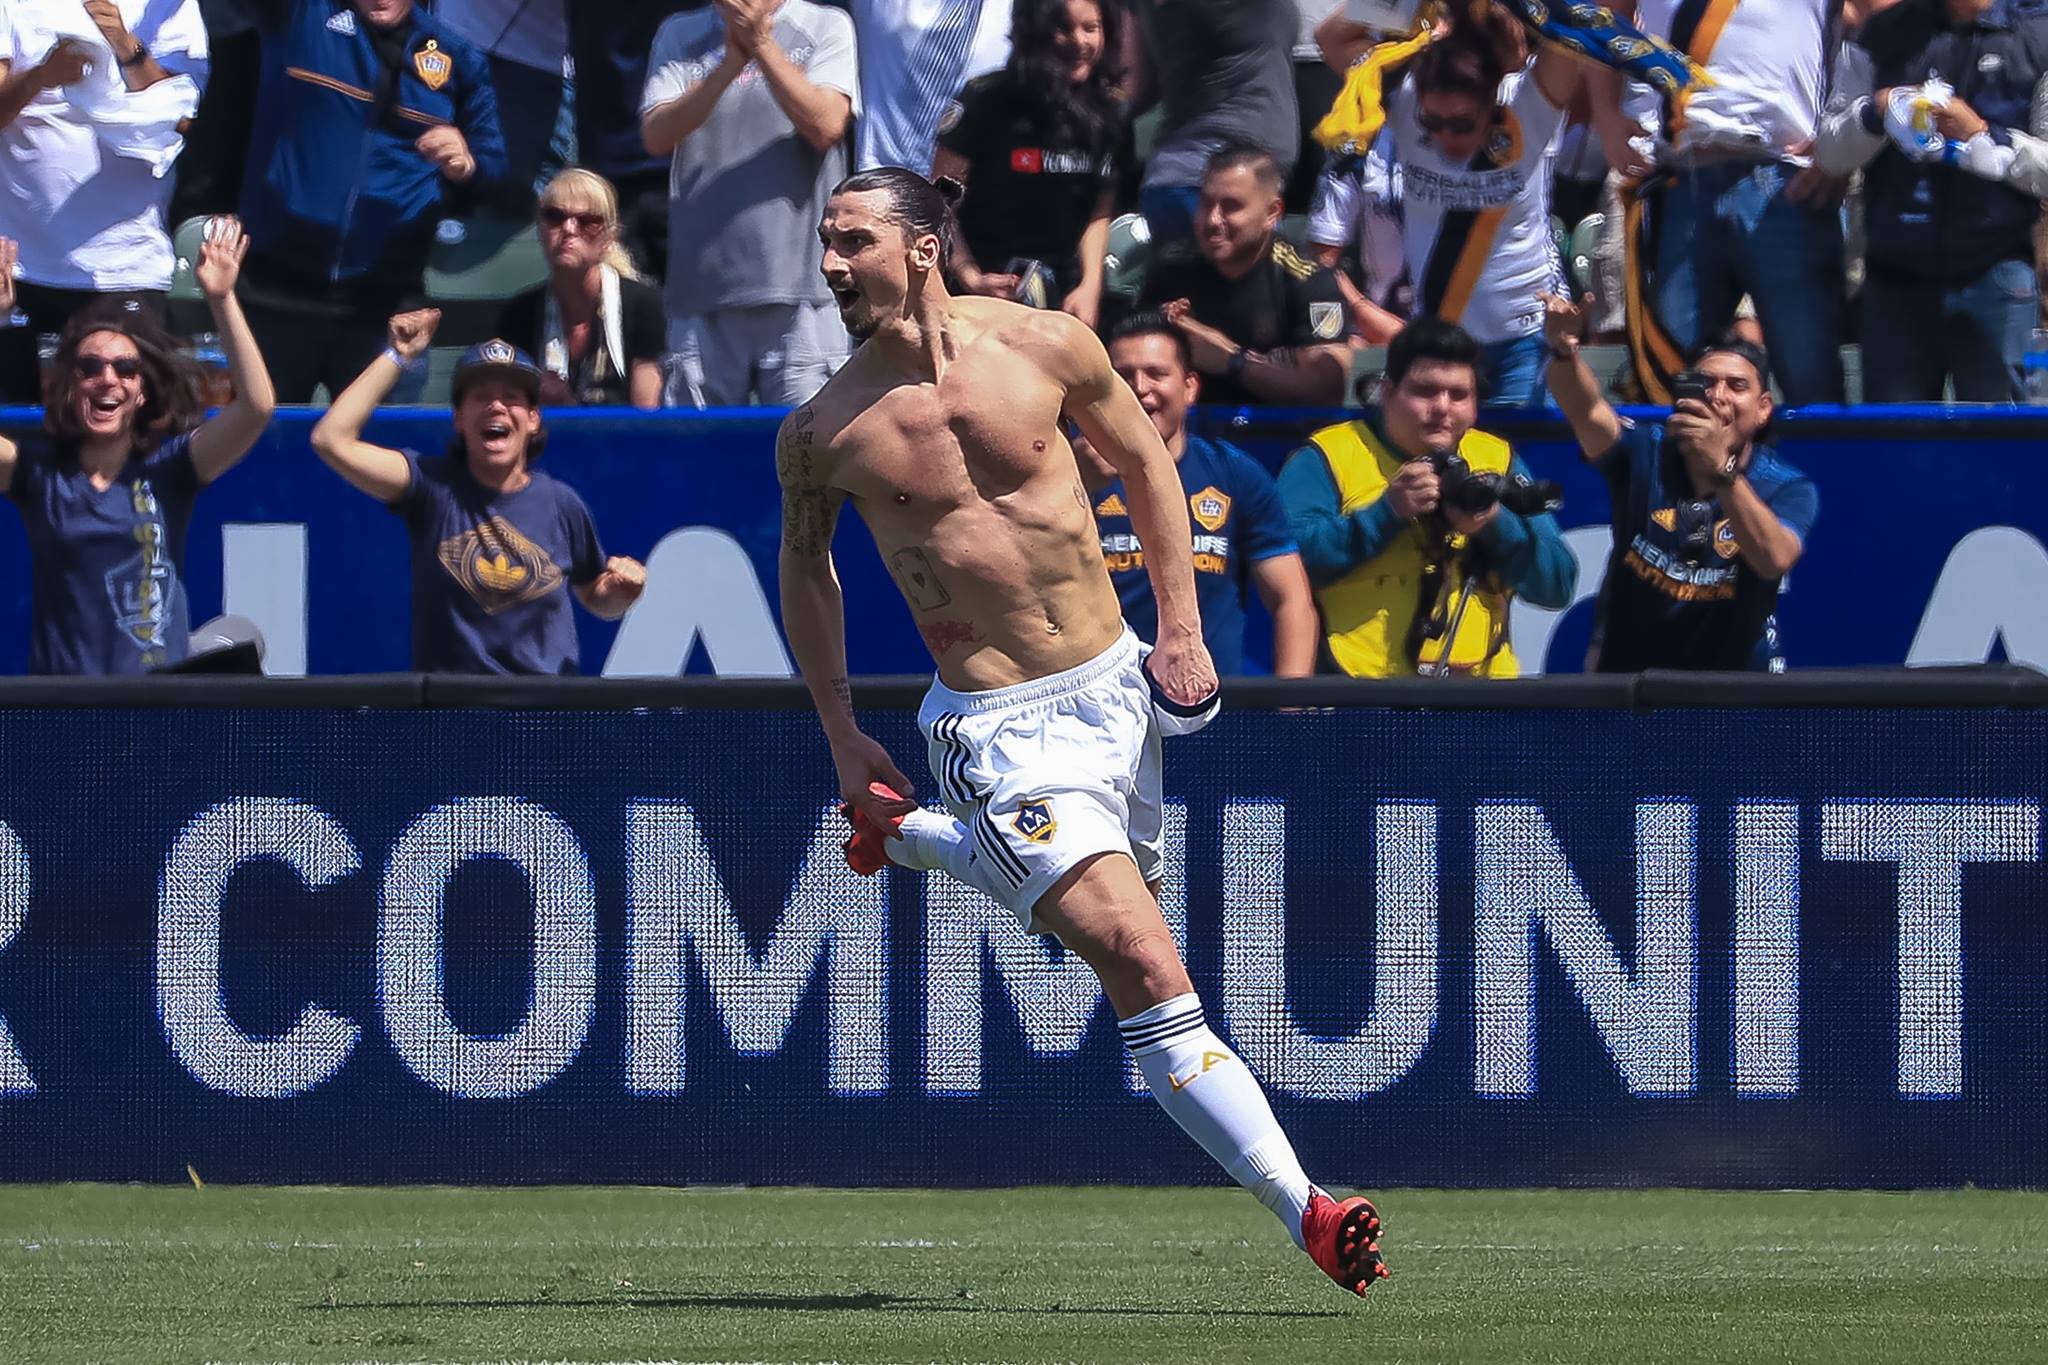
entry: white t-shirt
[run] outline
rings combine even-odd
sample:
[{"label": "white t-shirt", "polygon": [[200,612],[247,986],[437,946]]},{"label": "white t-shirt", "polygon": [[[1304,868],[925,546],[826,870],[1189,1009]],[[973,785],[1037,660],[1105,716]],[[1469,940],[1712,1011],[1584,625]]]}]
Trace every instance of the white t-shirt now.
[{"label": "white t-shirt", "polygon": [[479,50],[512,62],[551,73],[563,70],[568,44],[565,0],[437,0],[435,15]]},{"label": "white t-shirt", "polygon": [[[670,319],[702,316],[722,309],[831,301],[821,275],[822,248],[817,232],[828,193],[847,173],[842,143],[818,150],[799,137],[756,62],[749,62],[718,99],[704,123],[678,145],[671,160],[669,253],[666,303]],[[783,0],[772,18],[775,37],[789,60],[812,84],[845,94],[857,119],[863,106],[857,72],[857,34],[844,11],[807,0]],[[641,113],[682,98],[722,64],[726,51],[725,26],[708,6],[672,15],[657,32],[650,55]]]},{"label": "white t-shirt", "polygon": [[1364,293],[1371,302],[1383,308],[1393,308],[1396,293],[1407,277],[1406,243],[1402,208],[1403,174],[1395,155],[1390,132],[1383,127],[1364,157],[1329,161],[1320,175],[1309,215],[1308,239],[1317,245],[1342,246],[1354,244],[1364,278]]},{"label": "white t-shirt", "polygon": [[142,92],[128,92],[107,43],[77,0],[0,0],[0,51],[17,77],[43,60],[63,37],[77,37],[106,54],[73,86],[38,93],[11,124],[0,130],[0,234],[18,241],[21,278],[46,287],[86,291],[165,290],[170,284],[175,263],[164,217],[175,182],[169,167],[180,145],[166,129],[195,112],[207,70],[208,42],[197,0],[116,0],[129,30],[174,77]]},{"label": "white t-shirt", "polygon": [[969,79],[1004,66],[1010,53],[1011,0],[851,0],[857,37],[863,113],[856,127],[856,169],[893,165],[928,174],[932,165],[939,117]]},{"label": "white t-shirt", "polygon": [[1419,125],[1419,101],[1412,83],[1403,82],[1390,101],[1389,120],[1402,170],[1406,255],[1419,313],[1433,313],[1458,323],[1483,344],[1518,338],[1541,330],[1543,311],[1538,292],[1562,290],[1562,269],[1550,231],[1552,166],[1565,113],[1549,102],[1529,68],[1504,78],[1499,90],[1503,117],[1480,155],[1472,163],[1452,164],[1439,153]]},{"label": "white t-shirt", "polygon": [[[1711,73],[1716,84],[1696,89],[1687,97],[1674,139],[1657,141],[1660,148],[1674,143],[1679,150],[1750,150],[1765,154],[1778,153],[1812,139],[1817,131],[1825,89],[1829,13],[1836,0],[1742,0],[1708,5],[1683,46]],[[1674,41],[1673,30],[1682,0],[1641,0],[1640,25],[1648,33]],[[1661,123],[1661,98],[1646,85],[1631,82],[1623,108],[1650,129]]]}]

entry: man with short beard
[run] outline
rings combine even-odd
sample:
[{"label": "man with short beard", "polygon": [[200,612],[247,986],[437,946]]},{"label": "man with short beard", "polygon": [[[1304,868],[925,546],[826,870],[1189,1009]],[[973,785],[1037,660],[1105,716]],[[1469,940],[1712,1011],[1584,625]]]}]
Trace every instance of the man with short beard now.
[{"label": "man with short beard", "polygon": [[1278,237],[1284,174],[1271,153],[1250,144],[1232,144],[1212,155],[1202,181],[1192,246],[1184,244],[1165,255],[1146,282],[1143,299],[1166,314],[1187,336],[1208,404],[1221,405],[1265,404],[1334,406],[1340,404],[1349,366],[1347,310],[1334,274]]},{"label": "man with short beard", "polygon": [[425,354],[441,316],[436,310],[394,316],[389,322],[389,347],[335,401],[311,434],[314,451],[352,485],[404,518],[412,550],[412,668],[424,672],[562,675],[578,672],[578,647],[568,588],[587,610],[607,620],[622,616],[645,588],[645,566],[632,558],[604,555],[589,509],[572,489],[533,467],[547,441],[537,405],[542,372],[525,354],[500,339],[481,343],[466,354],[453,375],[455,438],[443,456],[382,447],[361,439],[361,431],[407,367]]},{"label": "man with short beard", "polygon": [[[784,628],[821,717],[854,833],[846,848],[849,866],[871,876],[888,864],[942,872],[1005,905],[1028,933],[1054,934],[1096,972],[1155,1101],[1271,1213],[1326,1275],[1360,1295],[1383,1273],[1374,1205],[1360,1196],[1338,1202],[1311,1183],[1251,1072],[1208,1024],[1157,900],[1164,873],[1160,739],[1204,725],[1218,707],[1218,681],[1200,631],[1187,500],[1163,440],[1089,328],[1069,315],[988,297],[953,297],[946,284],[959,184],[884,167],[840,182],[820,222],[824,273],[849,332],[864,343],[812,401],[789,415],[777,437],[777,473],[784,490],[780,577]],[[835,523],[850,498],[869,527],[936,662],[937,674],[919,716],[946,813],[922,809],[889,753],[858,726],[846,667],[844,606],[830,551]],[[1064,426],[1071,420],[1119,476],[1159,610],[1156,644],[1147,650],[1123,622]]]}]

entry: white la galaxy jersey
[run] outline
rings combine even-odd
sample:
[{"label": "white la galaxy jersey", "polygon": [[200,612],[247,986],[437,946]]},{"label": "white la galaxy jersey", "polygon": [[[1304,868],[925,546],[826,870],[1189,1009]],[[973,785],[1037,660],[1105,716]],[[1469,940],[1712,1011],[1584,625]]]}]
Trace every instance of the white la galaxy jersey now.
[{"label": "white la galaxy jersey", "polygon": [[1404,83],[1390,100],[1389,117],[1402,170],[1406,254],[1418,315],[1431,313],[1459,324],[1483,344],[1513,339],[1541,330],[1543,309],[1538,293],[1563,289],[1561,264],[1550,232],[1552,168],[1565,116],[1542,92],[1531,71],[1510,74],[1500,86],[1500,118],[1477,156],[1460,164],[1447,160],[1420,126],[1418,98],[1411,84]]},{"label": "white la galaxy jersey", "polygon": [[[1640,0],[1639,21],[1644,31],[1667,40],[1708,70],[1715,83],[1688,91],[1662,141],[1682,150],[1752,150],[1776,154],[1810,141],[1816,133],[1828,76],[1828,58],[1840,0]],[[1646,86],[1634,86],[1626,105],[1631,114],[1654,124],[1660,101]]]}]

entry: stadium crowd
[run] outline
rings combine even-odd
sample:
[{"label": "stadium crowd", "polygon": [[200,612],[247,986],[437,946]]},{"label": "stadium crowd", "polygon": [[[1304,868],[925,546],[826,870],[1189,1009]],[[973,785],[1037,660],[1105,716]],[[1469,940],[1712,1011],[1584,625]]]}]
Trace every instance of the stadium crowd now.
[{"label": "stadium crowd", "polygon": [[[1772,667],[1771,604],[1818,514],[1812,484],[1768,448],[1773,402],[2024,402],[2040,305],[2035,250],[2048,173],[2048,7],[2035,0],[1645,0],[1613,6],[1445,4],[1417,19],[1413,0],[612,0],[0,0],[0,398],[46,404],[47,438],[0,450],[37,553],[38,669],[137,672],[183,654],[182,526],[192,494],[226,465],[199,456],[274,403],[331,402],[315,446],[346,480],[401,512],[412,531],[419,666],[558,673],[575,667],[564,583],[589,610],[616,616],[638,593],[639,565],[607,556],[569,485],[535,471],[548,405],[799,405],[845,361],[851,344],[820,270],[824,202],[849,171],[893,164],[964,183],[950,288],[1063,310],[1098,330],[1184,469],[1223,633],[1255,591],[1275,613],[1277,671],[1514,673],[1507,602],[1568,605],[1577,573],[1543,497],[1507,444],[1479,430],[1481,404],[1557,407],[1614,491],[1616,537],[1596,666]],[[1351,399],[1366,412],[1314,434],[1277,480],[1230,446],[1187,435],[1191,403],[1331,407]],[[104,556],[143,544],[121,646],[46,647],[89,525]],[[429,399],[454,402],[456,438],[446,457],[384,450],[359,439],[376,405]],[[1142,561],[1106,470],[1087,480],[1134,621],[1144,618]],[[1636,427],[1613,415],[1612,396],[1675,406],[1670,423]],[[455,308],[449,274],[485,276],[486,310]],[[207,427],[197,395],[232,400]],[[504,611],[550,613],[523,635]]]}]

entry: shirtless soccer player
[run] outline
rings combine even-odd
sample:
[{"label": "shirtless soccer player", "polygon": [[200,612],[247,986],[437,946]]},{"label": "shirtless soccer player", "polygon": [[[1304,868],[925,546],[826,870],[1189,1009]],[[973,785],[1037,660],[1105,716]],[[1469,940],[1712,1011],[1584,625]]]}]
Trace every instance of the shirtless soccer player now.
[{"label": "shirtless soccer player", "polygon": [[[855,830],[848,861],[870,873],[884,862],[947,873],[1011,909],[1027,932],[1054,934],[1096,972],[1154,1097],[1186,1132],[1272,1212],[1329,1276],[1359,1294],[1383,1274],[1375,1209],[1361,1197],[1337,1203],[1310,1183],[1252,1074],[1209,1027],[1159,907],[1162,731],[1192,728],[1214,711],[1217,682],[1197,618],[1187,505],[1170,455],[1092,332],[1074,318],[990,298],[950,296],[942,279],[953,234],[949,196],[917,173],[887,167],[856,174],[836,187],[821,222],[824,274],[859,350],[815,398],[784,421],[776,458],[783,491],[781,594],[785,627],[820,714]],[[919,715],[947,815],[921,809],[891,756],[859,729],[849,700],[843,603],[829,552],[839,508],[849,498],[868,525],[935,659],[938,674]],[[1159,606],[1158,646],[1148,652],[1123,624],[1062,420],[1071,419],[1120,474]]]}]

